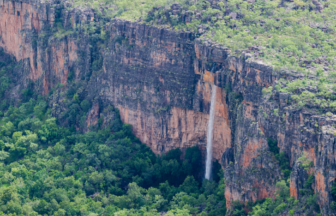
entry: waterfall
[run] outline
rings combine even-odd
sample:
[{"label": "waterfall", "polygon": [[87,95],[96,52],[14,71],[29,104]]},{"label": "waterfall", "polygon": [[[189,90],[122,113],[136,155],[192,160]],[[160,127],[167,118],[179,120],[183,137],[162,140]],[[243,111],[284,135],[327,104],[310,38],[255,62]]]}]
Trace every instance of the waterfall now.
[{"label": "waterfall", "polygon": [[216,63],[213,63],[213,65],[211,71],[213,74],[214,72],[214,71]]},{"label": "waterfall", "polygon": [[207,150],[206,163],[206,167],[205,178],[209,180],[210,178],[212,166],[212,144],[213,132],[213,128],[215,112],[216,94],[216,89],[217,89],[215,85],[213,85],[212,88],[211,101],[209,117],[207,133]]}]

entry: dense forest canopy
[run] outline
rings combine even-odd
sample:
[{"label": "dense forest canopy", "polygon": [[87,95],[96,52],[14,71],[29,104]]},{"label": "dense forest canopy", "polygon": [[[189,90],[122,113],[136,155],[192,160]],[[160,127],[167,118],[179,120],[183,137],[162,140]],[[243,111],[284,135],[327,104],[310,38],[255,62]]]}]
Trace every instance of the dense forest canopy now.
[{"label": "dense forest canopy", "polygon": [[[125,216],[138,215],[177,215],[181,216],[192,215],[225,215],[227,210],[224,194],[225,185],[222,170],[219,164],[215,162],[212,181],[204,180],[204,159],[198,147],[187,148],[184,154],[178,148],[160,156],[155,155],[149,148],[133,135],[131,125],[122,123],[117,109],[111,106],[105,108],[104,113],[108,112],[114,117],[109,123],[100,118],[98,124],[87,129],[81,124],[77,124],[88,112],[91,105],[89,101],[80,98],[77,93],[81,83],[70,82],[68,88],[60,85],[54,90],[64,93],[68,99],[66,112],[61,115],[62,119],[53,118],[45,96],[36,95],[30,88],[22,91],[21,102],[4,99],[0,105],[0,162],[0,212],[7,215],[115,215]],[[271,198],[250,202],[245,205],[239,202],[232,202],[231,215],[277,215],[284,211],[293,212],[302,209],[308,209],[312,212],[319,212],[315,194],[311,187],[315,176],[310,177],[301,193],[305,196],[304,200],[296,201],[289,195],[289,175],[290,171],[288,158],[280,152],[274,140],[269,140],[269,148],[279,163],[285,178],[276,184],[275,201]],[[11,64],[2,68],[2,78],[6,76],[15,66]],[[312,164],[302,155],[303,164],[308,170]]]},{"label": "dense forest canopy", "polygon": [[[105,107],[103,112],[112,119],[107,122],[101,117],[96,125],[86,128],[87,115],[92,106],[92,102],[78,95],[78,89],[82,88],[86,78],[81,81],[73,81],[73,71],[69,74],[67,86],[60,84],[46,96],[37,95],[30,86],[21,93],[21,101],[12,101],[4,96],[11,85],[11,72],[16,67],[10,59],[1,59],[0,64],[0,165],[0,210],[3,215],[133,215],[225,215],[227,211],[224,193],[225,185],[220,165],[216,163],[213,170],[213,179],[209,181],[203,179],[204,165],[205,158],[197,147],[189,148],[182,152],[179,148],[162,155],[156,155],[143,143],[133,135],[131,125],[123,124],[120,119],[119,110],[112,106]],[[168,28],[178,31],[191,31],[205,43],[209,42],[221,44],[228,48],[233,55],[270,65],[276,70],[299,75],[300,79],[289,80],[281,78],[274,86],[262,89],[264,100],[273,100],[275,94],[287,94],[293,109],[305,109],[329,116],[336,111],[335,16],[336,2],[333,0],[322,2],[315,1],[244,0],[221,1],[183,0],[112,0],[90,1],[75,0],[72,7],[93,8],[107,23],[113,19],[120,18]],[[251,215],[255,216],[278,215],[284,212],[290,215],[301,210],[318,216],[320,210],[312,186],[315,180],[311,174],[300,191],[303,199],[297,200],[290,196],[289,181],[291,170],[289,159],[278,147],[275,140],[268,139],[269,149],[278,162],[284,178],[276,184],[276,191],[273,197],[246,203],[233,202],[230,215]],[[54,91],[65,95],[66,109],[58,119],[52,116],[48,98]],[[102,23],[91,23],[85,32],[91,35],[92,42],[102,47],[107,39]],[[103,61],[100,50],[95,50],[92,54],[92,72],[99,72],[102,68]],[[63,29],[61,20],[56,19],[53,32],[56,39],[72,33]],[[309,170],[313,165],[305,154],[298,159],[305,170]],[[278,116],[279,109],[273,109],[274,115],[285,123],[286,116]],[[336,182],[331,189],[332,198],[336,200]],[[332,201],[331,208],[336,210],[336,202]],[[260,113],[267,115],[261,108]]]},{"label": "dense forest canopy", "polygon": [[[57,119],[51,117],[46,101],[40,96],[37,100],[32,98],[27,102],[16,106],[10,106],[2,111],[0,137],[0,160],[2,161],[0,169],[0,210],[7,215],[136,215],[160,215],[164,212],[168,215],[225,215],[226,211],[224,193],[225,186],[222,172],[218,165],[214,169],[215,174],[212,181],[203,180],[201,175],[202,158],[201,153],[197,147],[187,148],[182,161],[182,152],[178,149],[172,150],[163,156],[155,156],[147,146],[143,144],[132,134],[130,125],[122,124],[117,110],[110,107],[117,115],[114,122],[106,127],[94,127],[91,132],[82,133],[77,131],[72,127],[62,127],[57,124]],[[249,203],[245,206],[238,202],[234,202],[232,215],[262,215],[277,215],[288,208],[297,209],[310,207],[314,210],[319,210],[311,185],[313,181],[313,176],[302,193],[308,195],[304,203],[299,203],[289,196],[289,180],[287,174],[286,179],[276,184],[277,190],[275,202],[270,198],[253,203]],[[271,139],[269,144],[272,151],[278,159],[285,172],[288,168],[287,159],[274,146]]]},{"label": "dense forest canopy", "polygon": [[162,156],[157,156],[145,145],[133,136],[130,125],[122,124],[117,110],[110,107],[116,114],[114,123],[104,128],[97,127],[88,133],[79,133],[73,128],[59,126],[56,119],[51,116],[46,101],[41,98],[37,100],[31,98],[28,102],[20,104],[18,107],[10,106],[1,113],[0,145],[1,149],[0,154],[1,165],[0,172],[0,210],[7,215],[160,215],[160,212],[165,212],[169,215],[193,215],[197,214],[216,215],[225,214],[224,184],[223,179],[215,174],[214,181],[201,181],[199,168],[202,163],[202,155],[197,147],[187,149],[182,160],[182,153],[179,149],[173,150]]}]

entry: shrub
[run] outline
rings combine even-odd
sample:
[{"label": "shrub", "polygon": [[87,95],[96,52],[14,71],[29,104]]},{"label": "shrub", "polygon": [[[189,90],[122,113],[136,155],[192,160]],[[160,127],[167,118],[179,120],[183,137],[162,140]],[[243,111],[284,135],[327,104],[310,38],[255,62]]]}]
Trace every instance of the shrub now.
[{"label": "shrub", "polygon": [[287,207],[287,204],[285,203],[283,203],[281,204],[274,209],[274,212],[278,214],[279,214],[284,211]]},{"label": "shrub", "polygon": [[334,201],[333,200],[330,204],[331,209],[336,210],[336,202]]},{"label": "shrub", "polygon": [[267,138],[269,148],[271,152],[275,155],[279,154],[279,147],[277,145],[277,141],[273,139],[269,138]]},{"label": "shrub", "polygon": [[304,188],[308,189],[312,189],[311,186],[314,181],[315,181],[315,177],[312,173],[312,175],[309,175],[308,179],[306,180],[304,184]]},{"label": "shrub", "polygon": [[87,100],[83,100],[80,104],[81,107],[84,112],[88,112],[91,107],[91,103]]},{"label": "shrub", "polygon": [[331,190],[331,194],[334,200],[335,199],[336,201],[336,181],[334,182],[333,182]]}]

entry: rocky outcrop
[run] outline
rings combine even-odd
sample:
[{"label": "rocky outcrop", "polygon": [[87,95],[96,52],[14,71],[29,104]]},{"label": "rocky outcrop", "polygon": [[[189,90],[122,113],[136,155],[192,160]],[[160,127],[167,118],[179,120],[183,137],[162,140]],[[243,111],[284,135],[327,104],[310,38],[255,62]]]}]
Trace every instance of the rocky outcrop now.
[{"label": "rocky outcrop", "polygon": [[[65,84],[72,71],[75,80],[90,80],[89,85],[94,89],[91,93],[92,97],[99,95],[100,99],[109,101],[119,108],[122,120],[133,125],[134,133],[156,153],[162,153],[174,148],[184,148],[196,145],[205,145],[211,91],[214,83],[214,75],[204,66],[207,62],[195,56],[195,46],[193,33],[184,32],[178,33],[166,29],[120,20],[116,20],[109,25],[102,26],[108,34],[104,42],[106,47],[102,49],[97,48],[94,34],[84,33],[82,28],[75,26],[96,25],[100,24],[90,21],[99,21],[97,15],[90,9],[81,9],[75,8],[69,11],[66,2],[22,2],[4,1],[1,8],[1,22],[0,29],[2,36],[1,46],[10,54],[14,55],[17,61],[28,61],[27,69],[29,73],[25,76],[34,82],[35,91],[46,94],[59,83]],[[231,146],[231,137],[225,91],[221,89],[217,95],[216,104],[216,116],[214,135],[214,150],[215,158],[220,159],[226,148]],[[104,60],[102,74],[94,74],[93,63],[102,56]],[[90,114],[87,121],[88,126],[92,124]],[[194,67],[197,63],[199,67],[195,73]],[[95,49],[99,49],[96,57]]]},{"label": "rocky outcrop", "polygon": [[[133,22],[116,19],[107,23],[90,8],[70,8],[71,2],[8,1],[1,1],[0,20],[1,47],[8,53],[14,56],[23,69],[14,71],[20,77],[15,81],[16,87],[6,92],[15,98],[19,97],[19,92],[28,86],[28,80],[33,81],[35,91],[44,94],[50,93],[60,83],[66,86],[72,80],[85,83],[85,87],[78,91],[79,97],[91,101],[92,107],[83,121],[87,128],[98,123],[101,117],[105,123],[114,117],[102,113],[110,104],[118,108],[122,121],[132,125],[135,135],[156,153],[160,154],[175,148],[185,148],[197,145],[205,148],[211,93],[217,87],[213,143],[214,158],[220,161],[225,172],[226,187],[225,194],[228,209],[233,201],[247,202],[274,196],[276,182],[283,177],[276,159],[269,149],[266,138],[276,139],[281,151],[285,152],[294,170],[291,176],[291,195],[298,199],[301,185],[298,180],[306,179],[304,172],[295,165],[298,159],[304,154],[315,164],[310,172],[315,176],[314,190],[318,195],[323,214],[332,214],[329,205],[332,199],[330,193],[331,185],[335,178],[334,125],[334,116],[323,116],[290,107],[290,94],[281,93],[274,89],[270,94],[262,95],[262,89],[276,84],[279,78],[298,79],[302,77],[279,72],[260,62],[251,62],[248,55],[234,56],[223,46],[199,39],[191,32],[177,32],[161,27],[150,26],[140,22]],[[62,92],[56,91],[50,96],[53,115],[59,116],[66,108]]]},{"label": "rocky outcrop", "polygon": [[35,88],[40,92],[45,94],[49,92],[51,87],[53,87],[59,83],[66,83],[68,74],[77,57],[75,41],[67,37],[60,39],[53,37],[51,29],[55,21],[55,17],[58,18],[54,8],[48,2],[32,1],[7,1],[5,0],[0,2],[0,31],[1,37],[0,46],[4,48],[6,52],[14,56],[17,61],[21,61],[28,60],[29,62],[27,78],[35,82]]}]

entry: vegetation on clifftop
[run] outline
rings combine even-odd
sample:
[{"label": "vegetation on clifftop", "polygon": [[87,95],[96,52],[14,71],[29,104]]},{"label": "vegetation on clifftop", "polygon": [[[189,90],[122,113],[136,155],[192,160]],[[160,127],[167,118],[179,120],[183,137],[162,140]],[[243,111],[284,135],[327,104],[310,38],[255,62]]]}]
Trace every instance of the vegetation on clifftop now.
[{"label": "vegetation on clifftop", "polygon": [[[69,84],[64,101],[67,107],[60,119],[52,118],[47,101],[42,97],[35,96],[29,87],[22,92],[21,103],[3,100],[1,104],[0,121],[0,211],[8,215],[159,215],[224,215],[226,211],[224,193],[224,180],[218,177],[213,181],[202,181],[199,168],[203,160],[198,148],[189,148],[183,157],[181,150],[173,150],[162,156],[156,156],[132,134],[131,126],[121,122],[117,109],[111,106],[105,109],[113,116],[114,120],[106,124],[103,117],[99,119],[97,124],[87,128],[87,115],[92,105],[90,101],[82,100]],[[181,0],[176,3],[167,0],[153,1],[106,0],[102,1],[75,1],[74,6],[85,6],[94,8],[101,18],[120,18],[162,26],[176,30],[191,31],[205,43],[209,41],[221,44],[229,48],[234,56],[243,55],[255,61],[260,61],[279,69],[302,75],[301,78],[292,80],[280,79],[274,87],[264,88],[263,93],[271,99],[277,94],[286,94],[288,103],[295,108],[313,109],[322,112],[336,112],[335,81],[336,76],[335,27],[333,12],[336,8],[335,0],[321,3],[315,0],[311,1],[244,1],[240,0],[228,1],[193,1]],[[267,198],[245,206],[238,202],[233,202],[232,215],[278,215],[284,212],[294,216],[294,212],[306,209],[311,212],[320,212],[312,187],[314,176],[310,175],[300,192],[305,198],[296,202],[289,194],[289,162],[284,153],[279,151],[276,144],[271,142],[268,147],[277,159],[284,174],[284,179],[277,183],[275,199]],[[80,26],[91,35],[91,42],[103,47],[106,35],[103,29],[105,23],[93,24]],[[10,72],[14,66],[0,66],[0,99],[11,84]],[[91,50],[92,66],[90,73],[80,79],[84,80],[94,73],[102,69],[103,60],[99,50]],[[54,38],[61,38],[74,32],[63,30],[62,20],[55,19]],[[336,185],[332,186],[332,195],[335,199]],[[336,205],[333,201],[331,208],[336,209]],[[273,111],[279,117],[278,108]]]},{"label": "vegetation on clifftop", "polygon": [[[196,37],[200,37],[204,43],[210,42],[220,44],[230,49],[232,54],[238,56],[242,54],[253,61],[261,62],[287,74],[300,75],[299,79],[289,80],[281,79],[275,90],[290,94],[290,99],[297,108],[306,107],[317,110],[326,109],[331,112],[336,111],[336,106],[334,94],[336,89],[335,81],[336,75],[336,54],[335,45],[336,31],[334,13],[336,9],[336,1],[332,0],[320,2],[316,0],[274,1],[255,0],[245,1],[241,0],[225,1],[204,1],[180,0],[175,2],[166,0],[155,1],[151,0],[133,1],[122,0],[106,1],[77,1],[73,6],[82,6],[93,7],[100,17],[118,18],[147,23],[151,25],[157,25],[173,29],[194,32]],[[97,32],[97,28],[102,29],[102,25],[89,26],[89,32]],[[105,32],[101,30],[100,34],[103,39]]]},{"label": "vegetation on clifftop", "polygon": [[[290,81],[282,79],[276,87],[280,90],[291,94],[291,99],[300,109],[308,105],[313,109],[327,109],[331,111],[336,111],[334,93],[336,89],[335,81],[336,75],[336,52],[335,45],[336,31],[334,13],[336,9],[336,1],[332,0],[321,2],[316,0],[274,1],[253,0],[249,1],[238,0],[230,1],[206,1],[180,0],[175,3],[167,0],[155,1],[150,0],[142,1],[129,1],[123,0],[107,1],[84,1],[89,5],[102,12],[101,16],[141,21],[153,25],[158,25],[173,29],[193,32],[204,41],[221,44],[230,49],[232,54],[238,56],[242,54],[253,61],[258,61],[290,74],[299,74],[302,78]],[[83,1],[76,1],[76,5],[85,5]]]},{"label": "vegetation on clifftop", "polygon": [[335,31],[335,21],[334,12],[336,8],[336,1],[332,0],[321,2],[315,0],[275,1],[267,0],[245,1],[241,0],[223,1],[204,1],[182,0],[177,1],[163,0],[156,1],[150,0],[140,0],[132,1],[126,0],[79,1],[75,1],[75,6],[91,6],[102,16],[132,20],[142,20],[151,24],[171,27],[177,30],[193,31],[198,37],[222,44],[232,50],[233,54],[238,55],[243,52],[250,53],[251,58],[258,60],[278,68],[285,68],[302,73],[315,75],[324,71],[329,73],[336,70]]}]

